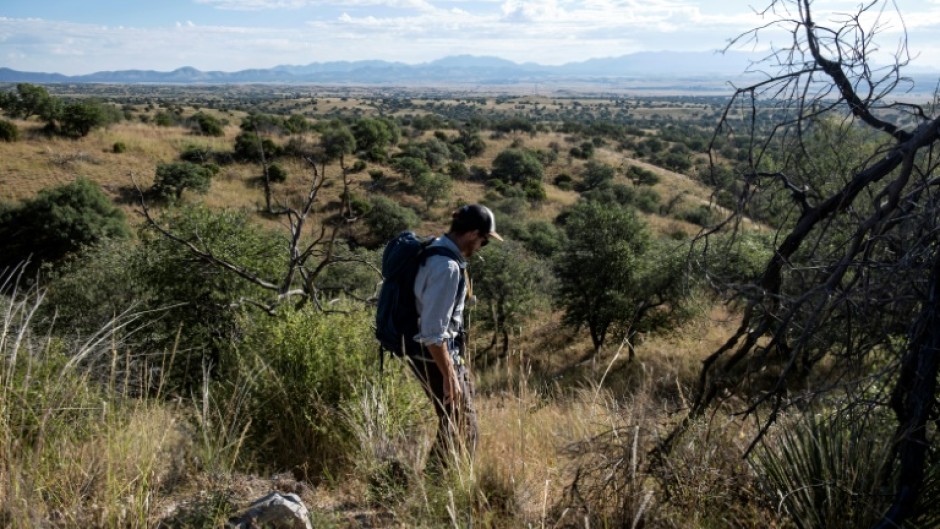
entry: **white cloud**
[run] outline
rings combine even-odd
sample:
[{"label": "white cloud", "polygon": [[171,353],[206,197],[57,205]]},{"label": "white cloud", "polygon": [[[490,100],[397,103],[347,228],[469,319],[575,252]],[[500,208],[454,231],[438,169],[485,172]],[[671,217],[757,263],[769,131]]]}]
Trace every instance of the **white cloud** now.
[{"label": "white cloud", "polygon": [[435,9],[430,3],[424,0],[195,0],[196,3],[208,5],[218,9],[244,11],[277,10],[284,9],[297,9],[307,7],[336,6],[346,7],[353,6],[382,6],[394,8],[425,10],[431,10]]},{"label": "white cloud", "polygon": [[[519,62],[529,61],[552,64],[619,55],[645,50],[715,50],[724,47],[727,40],[766,21],[746,8],[727,2],[662,0],[194,0],[221,9],[278,9],[320,7],[288,14],[291,27],[282,18],[268,27],[263,13],[226,13],[228,20],[245,19],[244,24],[206,25],[189,13],[179,13],[179,22],[160,27],[105,26],[35,19],[0,17],[0,55],[9,67],[22,70],[76,73],[133,68],[170,70],[183,66],[225,71],[337,60],[380,59],[410,63],[424,62],[455,54],[495,55]],[[940,0],[904,12],[913,53],[921,49],[921,62],[936,61],[940,67],[940,56],[932,52],[940,19]],[[894,12],[884,12],[886,47],[893,51],[902,24]],[[858,7],[843,0],[816,0],[820,22],[829,12]],[[771,32],[750,49],[766,49],[771,38],[784,45],[789,35]],[[63,53],[75,54],[63,60]]]}]

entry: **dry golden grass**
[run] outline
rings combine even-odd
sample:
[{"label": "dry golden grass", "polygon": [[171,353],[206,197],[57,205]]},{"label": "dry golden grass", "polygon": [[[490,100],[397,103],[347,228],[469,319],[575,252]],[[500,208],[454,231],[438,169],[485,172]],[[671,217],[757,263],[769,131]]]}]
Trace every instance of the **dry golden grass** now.
[{"label": "dry golden grass", "polygon": [[[163,127],[135,122],[123,122],[106,129],[93,131],[88,137],[75,140],[46,136],[40,132],[41,125],[36,122],[17,122],[26,139],[13,143],[0,143],[0,199],[19,200],[35,195],[40,189],[70,182],[81,176],[96,182],[129,213],[137,203],[132,178],[144,189],[152,185],[156,164],[177,160],[180,152],[192,143],[218,151],[230,151],[238,131],[238,114],[206,110],[228,120],[224,137],[214,138],[193,135],[183,127]],[[466,161],[465,165],[489,168],[497,155],[514,144],[527,148],[548,151],[553,143],[562,147],[558,160],[545,168],[547,200],[526,212],[534,220],[552,221],[563,209],[577,201],[578,193],[557,188],[550,183],[561,173],[578,176],[585,162],[571,159],[566,153],[571,144],[562,133],[512,133],[496,138],[485,137],[487,147],[483,153]],[[201,200],[211,207],[230,207],[255,211],[263,209],[263,192],[260,185],[261,167],[255,164],[233,164],[223,168],[205,197],[183,196],[190,200]],[[481,201],[487,190],[481,183],[455,181],[451,197],[426,212],[420,198],[410,194],[410,185],[388,167],[371,164],[369,169],[380,168],[390,177],[391,198],[422,213],[423,221],[417,231],[434,234],[446,229],[451,211],[461,204]],[[688,204],[707,203],[709,192],[705,187],[685,176],[625,156],[608,148],[598,148],[595,159],[622,169],[634,164],[652,171],[662,180],[654,187],[665,203],[681,194]],[[290,175],[288,183],[273,185],[274,204],[299,204],[309,191],[311,169],[302,161],[280,160]],[[321,190],[320,205],[337,204],[343,189],[338,164],[326,167],[327,185]],[[656,215],[647,215],[650,224],[657,233],[695,233],[698,227]],[[317,100],[321,111],[327,108],[344,111],[370,108],[368,101],[354,98],[326,97]],[[574,101],[533,96],[528,98],[509,98],[497,105],[511,107],[518,105],[571,105]],[[351,190],[360,197],[369,198],[374,194],[367,171],[350,176]],[[111,151],[116,142],[123,142],[128,150],[119,154]],[[259,217],[259,222],[273,227],[281,223]],[[434,136],[430,131],[417,138],[420,142]],[[582,105],[604,105],[595,101],[583,100]],[[496,98],[488,98],[488,105],[497,106]],[[136,215],[131,215],[132,223],[141,221]],[[626,182],[622,175],[617,181]]]}]

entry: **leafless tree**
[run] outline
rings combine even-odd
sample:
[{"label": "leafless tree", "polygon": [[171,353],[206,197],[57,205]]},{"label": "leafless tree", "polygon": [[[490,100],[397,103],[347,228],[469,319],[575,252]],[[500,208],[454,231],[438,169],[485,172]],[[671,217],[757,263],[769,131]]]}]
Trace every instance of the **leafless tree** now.
[{"label": "leafless tree", "polygon": [[361,257],[342,255],[339,234],[343,223],[330,224],[323,219],[312,227],[312,218],[319,212],[316,208],[321,191],[326,181],[326,161],[320,156],[311,155],[305,158],[310,170],[310,180],[306,195],[302,199],[292,204],[290,200],[279,201],[276,207],[269,202],[271,194],[269,188],[265,185],[266,210],[285,219],[285,226],[289,232],[287,251],[289,255],[286,265],[277,277],[268,277],[217,255],[197,237],[193,239],[187,239],[165,227],[152,215],[142,191],[140,195],[141,213],[152,227],[164,236],[186,248],[197,258],[235,275],[271,294],[264,299],[242,299],[240,303],[255,306],[272,315],[283,302],[291,300],[299,307],[312,302],[321,310],[326,310],[316,281],[328,267],[345,263],[363,262]]},{"label": "leafless tree", "polygon": [[[891,407],[897,420],[893,439],[899,473],[892,505],[877,528],[898,527],[913,515],[922,488],[930,441],[937,436],[930,423],[938,420],[937,382],[940,349],[940,178],[936,174],[940,119],[933,104],[918,105],[902,102],[899,97],[913,83],[901,74],[910,61],[905,30],[890,53],[879,47],[893,19],[894,29],[905,29],[893,2],[868,1],[849,13],[834,13],[817,20],[812,0],[774,0],[760,13],[767,23],[732,40],[731,47],[785,36],[783,46],[773,39],[771,51],[753,67],[760,80],[736,90],[715,134],[749,138],[749,157],[734,182],[734,212],[721,227],[737,233],[745,219],[765,215],[778,227],[774,253],[756,282],[736,288],[736,299],[744,304],[743,320],[733,335],[704,361],[690,419],[731,396],[747,398],[743,412],[757,418],[761,427],[755,445],[785,408],[825,396],[841,396],[829,401],[857,410]],[[662,445],[666,450],[682,430],[681,426]]]}]

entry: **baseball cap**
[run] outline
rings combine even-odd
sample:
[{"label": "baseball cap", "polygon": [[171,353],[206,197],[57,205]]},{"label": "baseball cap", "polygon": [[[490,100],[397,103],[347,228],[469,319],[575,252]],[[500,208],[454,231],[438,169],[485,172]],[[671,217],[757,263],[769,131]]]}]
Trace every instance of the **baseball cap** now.
[{"label": "baseball cap", "polygon": [[455,224],[459,224],[468,230],[478,230],[499,241],[503,241],[503,239],[496,231],[495,217],[492,211],[485,206],[477,204],[463,206],[456,211],[454,215]]}]

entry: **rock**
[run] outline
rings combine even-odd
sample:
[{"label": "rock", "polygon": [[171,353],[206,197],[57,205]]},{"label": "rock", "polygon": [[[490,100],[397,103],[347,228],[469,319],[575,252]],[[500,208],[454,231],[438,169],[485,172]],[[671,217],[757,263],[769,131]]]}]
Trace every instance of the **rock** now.
[{"label": "rock", "polygon": [[312,529],[307,508],[296,494],[287,494],[283,495],[278,492],[274,492],[254,502],[245,513],[230,520],[230,526],[235,529],[254,529],[258,528],[283,529]]}]

